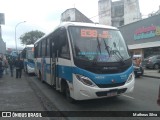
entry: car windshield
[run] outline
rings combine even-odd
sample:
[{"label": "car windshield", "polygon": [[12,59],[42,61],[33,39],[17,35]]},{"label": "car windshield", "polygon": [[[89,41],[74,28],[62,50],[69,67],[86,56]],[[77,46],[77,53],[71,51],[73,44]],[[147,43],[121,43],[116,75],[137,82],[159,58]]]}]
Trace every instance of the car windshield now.
[{"label": "car windshield", "polygon": [[118,30],[114,30],[98,28],[82,27],[75,27],[71,26],[73,27],[69,27],[69,30],[71,38],[74,56],[75,58],[80,59],[91,61],[102,62],[117,62],[126,60],[130,58],[129,54],[128,53],[126,45],[123,38],[121,34]]}]

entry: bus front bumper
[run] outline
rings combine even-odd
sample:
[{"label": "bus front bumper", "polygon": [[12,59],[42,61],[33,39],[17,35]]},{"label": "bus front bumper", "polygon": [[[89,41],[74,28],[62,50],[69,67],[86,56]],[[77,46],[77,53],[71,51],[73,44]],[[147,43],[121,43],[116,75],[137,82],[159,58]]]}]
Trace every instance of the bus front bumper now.
[{"label": "bus front bumper", "polygon": [[[134,76],[131,81],[121,86],[109,88],[100,88],[96,86],[93,87],[85,85],[74,76],[73,75],[74,81],[73,79],[73,84],[70,84],[71,88],[70,86],[71,97],[75,99],[75,100],[79,100],[96,99],[100,98],[111,97],[115,96],[125,93],[132,92],[134,88],[135,80]],[[74,85],[74,89],[73,87]]]}]

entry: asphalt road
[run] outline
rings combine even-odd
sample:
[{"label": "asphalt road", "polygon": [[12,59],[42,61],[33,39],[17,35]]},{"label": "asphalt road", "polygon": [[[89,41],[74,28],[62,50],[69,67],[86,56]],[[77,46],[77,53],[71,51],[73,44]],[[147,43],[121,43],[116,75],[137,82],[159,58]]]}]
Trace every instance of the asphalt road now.
[{"label": "asphalt road", "polygon": [[[160,111],[160,107],[158,106],[156,102],[158,95],[158,91],[160,83],[160,79],[150,78],[145,77],[137,78],[136,79],[134,92],[132,93],[126,94],[113,98],[109,98],[92,100],[78,101],[74,104],[69,103],[62,94],[61,94],[50,86],[46,84],[40,82],[37,78],[32,76],[33,77],[28,77],[28,79],[39,92],[42,92],[39,94],[44,96],[44,99],[47,99],[47,102],[42,99],[42,103],[44,104],[48,103],[47,104],[46,110],[52,110],[51,108],[62,111]],[[75,120],[87,119],[85,120],[92,119],[101,119],[107,119],[103,117],[94,118],[96,117],[88,118],[71,117],[67,119]],[[150,118],[144,117],[138,117],[130,118],[128,119],[132,119],[141,120],[146,119],[150,120],[154,119],[157,120],[160,118],[152,117],[148,117]],[[112,117],[112,120],[119,119],[127,120],[128,118],[120,118]]]}]

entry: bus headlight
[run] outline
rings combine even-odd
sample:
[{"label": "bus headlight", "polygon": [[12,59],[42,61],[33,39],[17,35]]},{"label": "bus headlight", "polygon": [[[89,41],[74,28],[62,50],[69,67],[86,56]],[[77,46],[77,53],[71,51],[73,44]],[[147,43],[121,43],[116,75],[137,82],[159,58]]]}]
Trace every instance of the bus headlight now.
[{"label": "bus headlight", "polygon": [[84,84],[88,86],[92,86],[90,87],[96,86],[96,84],[92,82],[92,80],[87,77],[77,74],[75,74],[76,78]]},{"label": "bus headlight", "polygon": [[128,83],[134,79],[134,73],[131,73],[128,78],[127,83]]}]

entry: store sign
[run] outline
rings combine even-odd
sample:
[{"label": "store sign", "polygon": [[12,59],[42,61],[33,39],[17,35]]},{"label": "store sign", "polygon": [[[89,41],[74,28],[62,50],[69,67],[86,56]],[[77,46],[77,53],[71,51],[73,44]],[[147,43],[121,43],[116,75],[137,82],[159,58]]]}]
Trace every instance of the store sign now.
[{"label": "store sign", "polygon": [[151,38],[156,36],[160,36],[160,26],[150,26],[148,27],[143,27],[136,30],[134,34],[134,40],[138,40],[142,39]]}]

